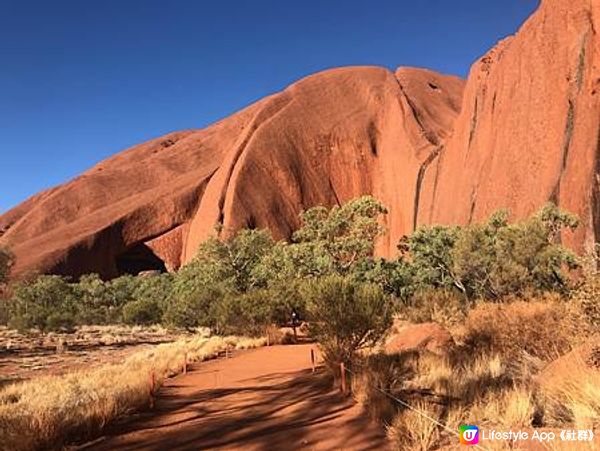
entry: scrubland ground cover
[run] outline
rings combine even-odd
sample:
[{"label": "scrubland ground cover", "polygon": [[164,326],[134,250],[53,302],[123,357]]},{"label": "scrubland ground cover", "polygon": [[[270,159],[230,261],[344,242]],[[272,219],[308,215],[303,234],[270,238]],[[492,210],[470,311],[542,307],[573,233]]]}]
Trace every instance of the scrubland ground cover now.
[{"label": "scrubland ground cover", "polygon": [[[238,334],[261,338],[289,321],[292,311],[308,322],[309,332],[320,344],[327,365],[339,377],[340,362],[352,373],[351,391],[373,416],[386,424],[391,441],[400,449],[434,449],[446,445],[459,423],[472,421],[480,425],[529,428],[575,426],[598,427],[599,416],[597,367],[587,361],[566,372],[560,370],[562,359],[585,341],[592,356],[597,351],[590,339],[600,323],[598,259],[579,257],[561,244],[561,235],[577,228],[578,219],[550,204],[526,220],[510,222],[508,212],[499,211],[483,224],[423,227],[398,242],[398,258],[387,260],[373,257],[375,242],[385,231],[380,222],[387,209],[369,196],[329,209],[317,206],[300,215],[302,225],[289,242],[273,240],[266,230],[245,230],[226,234],[228,239],[211,238],[201,245],[197,257],[176,273],[151,276],[124,276],[107,282],[92,274],[74,282],[58,276],[45,276],[11,285],[2,315],[10,326],[26,332],[68,331],[81,324],[159,324],[184,331],[206,326],[215,334]],[[395,317],[413,323],[434,322],[449,328],[455,342],[438,354],[410,348],[388,355],[379,351]],[[23,383],[0,392],[0,400],[24,399],[36,388]],[[125,395],[126,409],[120,403],[120,393],[111,408],[118,415],[143,403],[143,397]],[[58,440],[71,417],[59,417],[50,431],[41,433],[45,440]],[[46,423],[30,420],[45,409],[31,401],[29,414],[31,429],[43,431]],[[86,431],[100,428],[110,415],[92,413]],[[435,423],[383,395],[382,390],[434,418]],[[146,379],[147,374],[131,359],[132,373]],[[94,378],[79,392],[84,398],[94,387]],[[13,417],[7,417],[9,430],[18,426]],[[133,394],[145,383],[134,380]]]},{"label": "scrubland ground cover", "polygon": [[198,336],[181,339],[172,343],[157,345],[151,349],[133,354],[119,364],[105,365],[91,370],[74,372],[63,376],[45,376],[5,387],[0,393],[0,448],[8,450],[24,450],[46,448],[59,448],[68,440],[90,437],[108,423],[131,412],[148,406],[154,393],[165,379],[181,372],[185,354],[189,363],[201,361],[214,357],[227,348],[234,349],[246,349],[264,345],[267,340],[235,337],[206,337]]}]

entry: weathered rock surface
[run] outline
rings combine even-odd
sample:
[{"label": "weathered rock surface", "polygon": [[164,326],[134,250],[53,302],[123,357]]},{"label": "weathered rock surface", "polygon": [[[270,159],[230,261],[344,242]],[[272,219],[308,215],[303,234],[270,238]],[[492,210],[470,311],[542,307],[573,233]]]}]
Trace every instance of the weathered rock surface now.
[{"label": "weathered rock surface", "polygon": [[388,219],[389,237],[379,246],[382,254],[391,254],[400,236],[412,228],[415,191],[419,168],[448,134],[459,109],[463,83],[459,78],[440,75],[426,70],[403,68],[395,74],[383,68],[356,67],[331,70],[307,78],[204,130],[177,132],[135,147],[103,162],[69,183],[35,197],[0,218],[1,244],[10,246],[17,256],[16,274],[22,274],[30,270],[75,275],[96,271],[106,277],[149,269],[173,269],[192,258],[200,242],[214,232],[215,225],[222,224],[224,236],[241,227],[269,227],[277,238],[287,238],[298,225],[298,213],[316,204],[332,205],[371,192],[391,208]]},{"label": "weathered rock surface", "polygon": [[16,275],[34,271],[76,275],[96,271],[106,277],[149,269],[174,269],[192,258],[198,246],[220,223],[224,237],[240,227],[269,227],[277,238],[287,238],[298,225],[299,211],[317,204],[333,205],[367,193],[377,196],[390,210],[385,222],[389,232],[377,245],[379,255],[393,255],[398,238],[424,223],[466,223],[483,219],[498,208],[509,208],[515,217],[525,217],[549,200],[580,215],[584,225],[578,232],[563,238],[579,251],[596,240],[600,229],[599,153],[600,109],[598,102],[600,77],[598,28],[600,17],[600,2],[585,0],[546,0],[515,36],[506,39],[473,65],[468,82],[422,69],[400,68],[395,73],[374,66],[336,69],[313,75],[205,129],[176,132],[135,147],[105,161],[70,182],[37,195],[0,217],[0,245],[9,245],[17,255]]},{"label": "weathered rock surface", "polygon": [[455,343],[449,331],[442,326],[436,323],[423,323],[421,324],[407,324],[402,326],[394,333],[389,337],[384,347],[385,353],[390,354],[394,354],[409,351],[419,351],[426,350],[438,354],[445,354],[453,347]]},{"label": "weathered rock surface", "polygon": [[549,200],[581,216],[583,227],[573,236],[566,237],[567,243],[580,250],[598,239],[600,224],[598,177],[600,113],[600,53],[600,40],[596,31],[600,29],[600,2],[585,0],[544,0],[538,10],[522,27],[516,35],[502,41],[490,52],[473,65],[465,91],[461,113],[456,121],[452,137],[447,140],[439,158],[428,170],[424,181],[426,197],[421,202],[426,207],[419,211],[419,223],[464,223],[481,220],[500,207],[509,209],[515,217],[524,217]]}]

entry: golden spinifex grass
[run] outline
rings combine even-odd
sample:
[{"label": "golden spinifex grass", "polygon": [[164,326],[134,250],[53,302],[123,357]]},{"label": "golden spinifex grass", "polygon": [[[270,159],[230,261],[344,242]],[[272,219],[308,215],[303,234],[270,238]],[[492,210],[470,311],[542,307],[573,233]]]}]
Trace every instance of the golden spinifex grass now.
[{"label": "golden spinifex grass", "polygon": [[0,450],[27,450],[45,447],[59,448],[65,441],[92,436],[110,422],[130,412],[148,406],[151,400],[152,379],[156,391],[165,379],[182,371],[185,355],[190,363],[206,360],[216,356],[225,349],[247,349],[264,345],[267,340],[235,337],[195,337],[178,340],[172,343],[159,345],[151,349],[134,354],[120,364],[102,366],[89,371],[77,372],[62,376],[48,376],[9,386],[0,391]]},{"label": "golden spinifex grass", "polygon": [[[451,331],[457,343],[442,356],[423,350],[406,350],[393,355],[377,354],[366,356],[352,381],[353,394],[369,413],[385,423],[393,447],[402,450],[422,450],[443,449],[458,442],[452,431],[457,431],[460,424],[475,424],[486,429],[514,429],[559,428],[598,429],[600,425],[600,337],[591,337],[576,305],[545,300],[528,302],[518,301],[505,304],[483,304],[471,311],[462,326]],[[385,395],[381,391],[391,394],[419,410],[421,414],[409,409]]]}]

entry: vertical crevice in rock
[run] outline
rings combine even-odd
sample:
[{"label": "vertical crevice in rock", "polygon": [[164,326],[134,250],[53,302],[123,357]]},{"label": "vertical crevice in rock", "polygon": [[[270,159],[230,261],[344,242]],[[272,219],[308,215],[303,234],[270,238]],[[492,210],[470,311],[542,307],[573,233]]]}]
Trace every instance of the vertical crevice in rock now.
[{"label": "vertical crevice in rock", "polygon": [[468,146],[470,148],[475,135],[476,127],[477,127],[478,113],[478,97],[476,97],[475,100],[474,109],[473,114],[471,120],[469,137]]},{"label": "vertical crevice in rock", "polygon": [[432,131],[428,131],[425,127],[420,114],[418,110],[412,101],[406,93],[400,81],[396,78],[399,88],[405,100],[411,111],[411,113],[417,124],[421,130],[422,135],[424,136],[427,141],[433,145],[439,145],[439,139],[437,135]]},{"label": "vertical crevice in rock", "polygon": [[556,183],[551,193],[549,200],[559,207],[560,197],[561,181],[567,165],[569,153],[574,131],[575,111],[575,105],[572,99],[569,99],[566,120],[564,136],[562,147],[562,157],[560,170],[557,179]]},{"label": "vertical crevice in rock", "polygon": [[469,215],[468,224],[471,224],[473,220],[474,213],[476,204],[476,192],[474,188],[473,189],[470,198],[470,210]]},{"label": "vertical crevice in rock", "polygon": [[443,148],[443,146],[439,146],[431,152],[425,161],[421,165],[417,177],[415,189],[415,194],[413,216],[413,230],[416,230],[417,227],[420,199],[422,184],[426,171],[429,166],[439,155]]},{"label": "vertical crevice in rock", "polygon": [[580,91],[583,85],[585,68],[586,49],[587,41],[587,32],[582,40],[582,43],[580,49],[576,74],[575,78],[577,86],[578,92]]},{"label": "vertical crevice in rock", "polygon": [[575,107],[574,103],[571,98],[568,103],[568,107],[563,145],[563,149],[562,168],[563,172],[566,167],[568,159],[568,156],[573,136],[574,128],[575,111]]}]

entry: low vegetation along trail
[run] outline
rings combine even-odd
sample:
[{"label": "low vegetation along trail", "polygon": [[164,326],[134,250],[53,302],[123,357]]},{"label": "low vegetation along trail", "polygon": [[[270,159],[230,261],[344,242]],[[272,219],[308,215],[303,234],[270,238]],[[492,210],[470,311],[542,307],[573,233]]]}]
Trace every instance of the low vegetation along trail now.
[{"label": "low vegetation along trail", "polygon": [[247,450],[304,449],[386,449],[385,435],[381,427],[370,421],[360,407],[333,387],[332,380],[324,369],[318,368],[314,375],[311,370],[310,355],[311,344],[289,346],[276,346],[238,352],[235,356],[194,365],[187,374],[170,380],[162,387],[153,410],[140,415],[136,418],[108,430],[103,438],[80,448],[87,450],[155,450],[242,449]]}]

